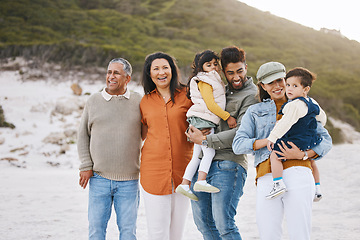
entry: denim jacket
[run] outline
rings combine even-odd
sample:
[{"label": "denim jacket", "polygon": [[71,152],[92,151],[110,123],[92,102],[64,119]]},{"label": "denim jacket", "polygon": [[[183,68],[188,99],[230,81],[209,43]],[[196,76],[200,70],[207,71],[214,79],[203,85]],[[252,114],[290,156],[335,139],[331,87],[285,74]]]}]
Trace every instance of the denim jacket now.
[{"label": "denim jacket", "polygon": [[[270,151],[266,147],[253,151],[253,145],[255,140],[267,138],[274,127],[276,123],[276,106],[274,101],[269,99],[264,100],[264,101],[249,107],[243,117],[239,128],[236,133],[235,137],[233,141],[232,147],[235,154],[251,154],[255,155],[255,160],[254,165],[255,167],[262,162],[268,159],[270,155]],[[323,138],[323,141],[318,145],[312,148],[318,155],[317,160],[321,158],[330,151],[332,144],[332,140],[327,130],[318,122],[317,127],[317,134]]]}]

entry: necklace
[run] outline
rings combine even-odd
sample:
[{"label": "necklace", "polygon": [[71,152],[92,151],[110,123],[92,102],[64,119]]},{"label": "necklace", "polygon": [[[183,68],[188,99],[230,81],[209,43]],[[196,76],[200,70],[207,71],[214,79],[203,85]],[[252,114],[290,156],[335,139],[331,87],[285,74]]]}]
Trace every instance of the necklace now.
[{"label": "necklace", "polygon": [[158,89],[158,94],[162,97],[165,102],[169,101],[167,100],[170,99],[171,96],[169,95],[171,95],[170,92],[166,91],[159,91]]}]

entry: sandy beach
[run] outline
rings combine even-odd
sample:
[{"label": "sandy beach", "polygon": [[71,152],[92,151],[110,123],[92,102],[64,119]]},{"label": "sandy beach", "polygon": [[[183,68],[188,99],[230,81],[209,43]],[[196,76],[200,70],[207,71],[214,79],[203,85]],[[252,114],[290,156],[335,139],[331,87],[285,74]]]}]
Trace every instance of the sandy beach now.
[{"label": "sandy beach", "polygon": [[[1,175],[0,180],[0,238],[5,240],[20,239],[34,240],[47,239],[61,240],[66,239],[87,239],[87,207],[88,189],[84,190],[78,185],[78,168],[79,164],[74,136],[81,116],[81,105],[88,99],[87,95],[75,96],[70,88],[71,81],[56,82],[52,81],[22,81],[18,71],[2,71],[0,75],[0,104],[4,109],[6,121],[14,124],[16,129],[0,128],[0,160]],[[321,184],[324,197],[320,202],[313,204],[312,239],[317,240],[358,239],[360,235],[360,192],[359,188],[360,174],[359,154],[360,144],[360,134],[346,124],[347,134],[353,138],[352,143],[335,145],[328,155],[318,162],[321,176]],[[236,222],[244,240],[259,239],[256,225],[255,210],[256,187],[254,181],[253,157],[249,155],[249,170],[244,192],[237,209]],[[146,224],[144,207],[141,200],[138,217],[137,234],[140,240],[146,239]],[[184,240],[202,239],[193,221],[190,208]],[[103,87],[104,81],[91,83],[79,83],[84,92],[94,93]],[[108,239],[118,239],[118,233],[113,214],[108,227]],[[141,88],[131,83],[130,89],[141,92]],[[284,225],[284,239],[288,239]]]}]

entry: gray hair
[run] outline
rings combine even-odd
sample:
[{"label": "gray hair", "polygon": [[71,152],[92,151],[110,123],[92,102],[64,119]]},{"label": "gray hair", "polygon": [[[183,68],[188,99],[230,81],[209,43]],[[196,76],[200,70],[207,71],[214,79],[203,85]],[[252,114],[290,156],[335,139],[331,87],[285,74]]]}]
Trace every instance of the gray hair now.
[{"label": "gray hair", "polygon": [[123,69],[129,77],[130,75],[131,77],[132,71],[132,67],[130,63],[125,59],[121,58],[114,58],[116,59],[112,59],[109,63],[109,65],[112,63],[119,63],[123,65]]}]

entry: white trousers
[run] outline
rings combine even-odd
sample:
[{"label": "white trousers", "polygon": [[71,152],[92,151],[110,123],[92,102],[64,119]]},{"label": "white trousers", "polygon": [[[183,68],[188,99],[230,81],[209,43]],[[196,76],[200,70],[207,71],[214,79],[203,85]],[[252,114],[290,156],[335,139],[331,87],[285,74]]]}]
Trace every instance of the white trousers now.
[{"label": "white trousers", "polygon": [[256,215],[258,228],[261,240],[280,240],[282,235],[282,226],[283,216],[285,215],[287,228],[290,240],[310,240],[311,230],[312,205],[315,192],[315,184],[311,169],[304,167],[296,166],[283,170],[283,179],[288,191],[278,198],[268,200],[264,197],[271,191],[273,184],[273,179],[271,173],[259,178],[257,184],[257,192]]},{"label": "white trousers", "polygon": [[183,195],[178,193],[174,193],[169,195],[155,195],[148,193],[141,187],[141,192],[143,197],[147,222],[148,232],[148,240],[181,240],[185,226],[185,222],[190,204],[189,198],[188,198]]},{"label": "white trousers", "polygon": [[[215,155],[215,149],[210,148],[202,145],[196,144],[194,144],[193,155],[191,160],[188,164],[185,171],[183,178],[187,180],[192,181],[193,177],[195,174],[197,169],[203,172],[208,173],[210,167],[213,159]],[[201,151],[203,152],[203,156],[201,160],[199,158]],[[210,134],[208,135],[214,134],[214,128],[212,128]]]}]

